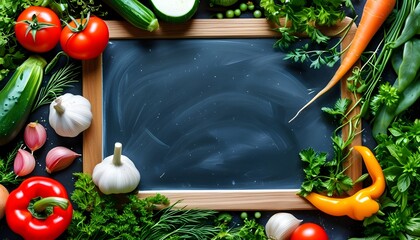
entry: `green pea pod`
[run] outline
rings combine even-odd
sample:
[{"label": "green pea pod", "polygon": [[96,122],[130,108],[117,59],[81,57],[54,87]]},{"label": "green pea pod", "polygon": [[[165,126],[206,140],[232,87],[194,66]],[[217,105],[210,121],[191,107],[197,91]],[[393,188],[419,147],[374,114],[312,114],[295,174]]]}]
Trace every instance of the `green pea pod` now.
[{"label": "green pea pod", "polygon": [[410,39],[417,34],[420,34],[420,3],[418,3],[415,9],[408,16],[401,34],[393,44],[393,48],[396,48],[402,45]]},{"label": "green pea pod", "polygon": [[392,66],[396,74],[398,74],[399,70],[400,67],[403,60],[403,48],[397,48],[392,52],[391,61]]},{"label": "green pea pod", "polygon": [[403,58],[400,66],[398,72],[398,78],[394,85],[397,88],[399,92],[403,92],[408,85],[415,79],[416,75],[420,68],[420,39],[413,38],[406,42],[404,46]]},{"label": "green pea pod", "polygon": [[374,120],[372,130],[372,134],[374,138],[376,138],[381,135],[386,134],[389,126],[393,120],[396,115],[395,114],[395,108],[392,107],[382,106],[377,113]]},{"label": "green pea pod", "polygon": [[420,73],[417,73],[415,79],[405,89],[400,95],[399,101],[395,107],[382,106],[375,117],[372,130],[372,135],[376,138],[382,134],[386,134],[389,126],[395,118],[397,116],[406,110],[416,102],[420,97]]},{"label": "green pea pod", "polygon": [[420,73],[418,73],[415,79],[404,91],[401,96],[397,106],[395,110],[395,116],[399,115],[400,114],[414,104],[420,97]]}]

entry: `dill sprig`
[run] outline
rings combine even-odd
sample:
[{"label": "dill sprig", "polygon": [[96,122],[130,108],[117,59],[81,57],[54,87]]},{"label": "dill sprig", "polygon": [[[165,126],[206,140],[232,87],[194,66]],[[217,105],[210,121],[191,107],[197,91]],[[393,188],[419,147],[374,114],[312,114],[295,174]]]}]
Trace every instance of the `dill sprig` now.
[{"label": "dill sprig", "polygon": [[0,184],[5,185],[13,185],[18,184],[21,180],[14,172],[12,169],[14,160],[18,150],[21,144],[19,143],[12,151],[8,153],[6,159],[0,159]]},{"label": "dill sprig", "polygon": [[209,223],[209,220],[215,217],[216,212],[211,210],[187,209],[175,209],[173,205],[160,211],[157,215],[159,216],[158,220],[155,224],[144,226],[141,231],[140,239],[154,239],[158,240],[169,239],[210,239],[220,232],[219,230]]},{"label": "dill sprig", "polygon": [[80,66],[76,65],[73,63],[67,63],[66,65],[55,72],[51,77],[46,86],[41,88],[36,101],[32,110],[33,111],[40,107],[44,105],[49,104],[57,97],[62,94],[65,88],[72,87],[72,83],[78,82],[77,78],[79,77]]}]

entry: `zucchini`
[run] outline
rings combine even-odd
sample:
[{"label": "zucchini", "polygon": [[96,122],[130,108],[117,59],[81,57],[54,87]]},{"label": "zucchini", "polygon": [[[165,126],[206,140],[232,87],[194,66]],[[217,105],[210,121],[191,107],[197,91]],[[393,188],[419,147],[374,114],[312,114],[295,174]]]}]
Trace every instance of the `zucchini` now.
[{"label": "zucchini", "polygon": [[47,63],[44,58],[34,55],[36,56],[31,56],[17,68],[9,80],[0,92],[0,145],[5,145],[15,138],[23,127],[27,120],[31,111],[43,79],[43,71]]},{"label": "zucchini", "polygon": [[159,25],[158,20],[152,10],[147,7],[138,0],[104,0],[104,2],[114,10],[122,17],[131,24],[136,27],[145,30],[152,32],[158,29]]},{"label": "zucchini", "polygon": [[150,0],[154,11],[158,18],[164,21],[172,23],[180,23],[188,21],[196,12],[199,6],[199,0],[170,0],[172,1],[164,0]]}]

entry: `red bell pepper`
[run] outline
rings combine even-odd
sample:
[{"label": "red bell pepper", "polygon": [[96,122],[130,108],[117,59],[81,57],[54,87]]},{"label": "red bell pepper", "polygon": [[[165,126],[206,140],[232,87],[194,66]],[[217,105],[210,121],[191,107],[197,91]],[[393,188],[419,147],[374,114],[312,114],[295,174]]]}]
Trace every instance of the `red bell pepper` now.
[{"label": "red bell pepper", "polygon": [[71,222],[72,218],[73,209],[68,197],[66,190],[62,184],[51,178],[37,176],[31,177],[22,182],[20,186],[11,192],[7,201],[5,209],[6,215],[6,220],[11,230],[23,237],[25,239],[38,240],[52,240],[58,238],[67,228]]}]

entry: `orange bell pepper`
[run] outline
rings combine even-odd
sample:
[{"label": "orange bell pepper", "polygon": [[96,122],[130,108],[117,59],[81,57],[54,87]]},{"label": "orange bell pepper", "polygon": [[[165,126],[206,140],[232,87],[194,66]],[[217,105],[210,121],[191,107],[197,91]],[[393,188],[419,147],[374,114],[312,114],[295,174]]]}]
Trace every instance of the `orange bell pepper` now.
[{"label": "orange bell pepper", "polygon": [[360,190],[351,196],[343,198],[337,198],[325,196],[317,193],[311,193],[305,197],[313,205],[318,209],[330,215],[337,216],[348,216],[353,219],[358,220],[362,220],[367,217],[369,217],[378,212],[379,208],[379,203],[375,200],[381,196],[385,190],[386,185],[384,175],[381,166],[374,155],[369,148],[362,146],[355,146],[354,149],[360,153],[364,161],[367,170],[372,179],[372,185]]}]

